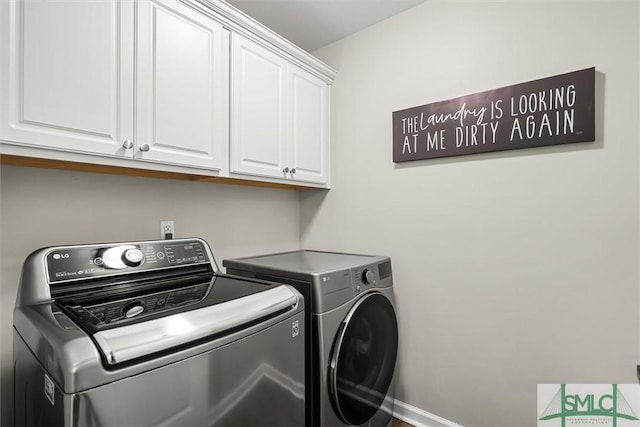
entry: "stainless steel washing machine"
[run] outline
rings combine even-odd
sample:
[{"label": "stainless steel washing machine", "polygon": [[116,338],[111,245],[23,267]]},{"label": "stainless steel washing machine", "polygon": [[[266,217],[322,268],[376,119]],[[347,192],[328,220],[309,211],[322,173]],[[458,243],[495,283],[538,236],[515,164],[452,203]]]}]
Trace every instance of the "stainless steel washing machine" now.
[{"label": "stainless steel washing machine", "polygon": [[49,247],[34,252],[25,261],[14,314],[14,426],[68,427],[251,426],[297,426],[304,425],[304,313],[302,296],[291,286],[226,276],[220,273],[208,245],[201,239],[171,240]]},{"label": "stainless steel washing machine", "polygon": [[378,427],[390,425],[392,420],[394,388],[393,377],[397,354],[398,334],[394,303],[391,259],[386,257],[303,250],[283,253],[222,261],[228,274],[269,280],[292,285],[305,296],[307,328],[306,337],[307,426],[335,427],[349,425]]}]

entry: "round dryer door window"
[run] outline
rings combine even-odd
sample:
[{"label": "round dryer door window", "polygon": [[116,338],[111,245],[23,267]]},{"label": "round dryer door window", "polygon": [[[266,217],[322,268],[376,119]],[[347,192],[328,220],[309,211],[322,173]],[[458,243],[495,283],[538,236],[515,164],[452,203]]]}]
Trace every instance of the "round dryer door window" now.
[{"label": "round dryer door window", "polygon": [[344,319],[334,344],[329,374],[331,398],[334,408],[341,419],[348,424],[357,425],[363,424],[373,417],[382,404],[391,383],[396,361],[398,340],[397,322],[394,308],[390,300],[380,293],[371,293],[359,300]]}]

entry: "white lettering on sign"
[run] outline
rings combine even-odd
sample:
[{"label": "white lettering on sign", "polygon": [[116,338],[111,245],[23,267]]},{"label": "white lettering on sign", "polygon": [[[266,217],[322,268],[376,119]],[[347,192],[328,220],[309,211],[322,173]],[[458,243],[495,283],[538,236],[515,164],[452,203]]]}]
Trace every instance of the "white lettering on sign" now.
[{"label": "white lettering on sign", "polygon": [[465,154],[470,154],[595,140],[595,67],[560,75],[407,109],[393,113],[393,148],[394,162],[425,159]]}]

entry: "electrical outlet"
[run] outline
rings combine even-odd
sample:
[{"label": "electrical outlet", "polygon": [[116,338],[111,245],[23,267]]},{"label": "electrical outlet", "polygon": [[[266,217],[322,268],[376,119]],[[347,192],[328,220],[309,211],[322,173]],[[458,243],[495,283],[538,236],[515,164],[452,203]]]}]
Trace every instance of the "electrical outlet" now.
[{"label": "electrical outlet", "polygon": [[173,219],[168,221],[161,221],[160,226],[161,234],[160,238],[163,239],[171,239],[174,237],[175,233],[174,223]]}]

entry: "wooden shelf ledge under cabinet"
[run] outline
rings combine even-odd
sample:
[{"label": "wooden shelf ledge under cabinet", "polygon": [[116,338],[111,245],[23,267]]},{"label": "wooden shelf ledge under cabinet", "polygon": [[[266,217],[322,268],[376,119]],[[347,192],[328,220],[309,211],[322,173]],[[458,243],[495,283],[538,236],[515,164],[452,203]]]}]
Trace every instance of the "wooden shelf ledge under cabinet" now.
[{"label": "wooden shelf ledge under cabinet", "polygon": [[85,172],[153,178],[180,180],[199,182],[204,182],[270,188],[297,190],[306,190],[314,188],[300,185],[260,181],[223,177],[210,176],[194,174],[173,172],[95,164],[20,156],[2,154],[0,157],[0,164],[7,165],[53,169],[67,170],[81,172]]}]

